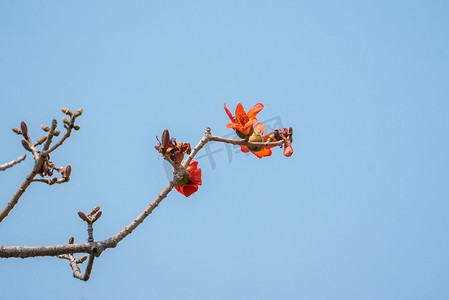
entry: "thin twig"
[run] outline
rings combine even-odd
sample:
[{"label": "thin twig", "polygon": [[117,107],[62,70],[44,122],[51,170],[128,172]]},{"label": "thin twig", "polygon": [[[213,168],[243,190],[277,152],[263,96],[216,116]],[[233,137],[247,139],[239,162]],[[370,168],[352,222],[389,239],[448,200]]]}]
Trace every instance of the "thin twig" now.
[{"label": "thin twig", "polygon": [[65,140],[69,137],[70,137],[73,127],[74,129],[74,125],[76,118],[76,116],[72,116],[71,119],[70,124],[67,126],[66,131],[63,137],[52,147],[48,150],[50,144],[48,142],[46,143],[42,152],[48,154],[54,151],[63,144]]},{"label": "thin twig", "polygon": [[18,158],[8,163],[6,163],[2,165],[0,165],[0,171],[3,171],[14,166],[15,165],[25,160],[26,156],[27,155],[23,155]]},{"label": "thin twig", "polygon": [[[42,151],[35,163],[35,165],[31,172],[28,175],[19,188],[13,196],[11,200],[7,203],[6,207],[0,212],[0,221],[1,223],[18,202],[18,201],[23,194],[32,182],[34,178],[39,172],[44,160],[48,154]],[[48,147],[54,134],[57,124],[56,120],[53,120],[51,129],[50,129],[46,143],[43,148]]]}]

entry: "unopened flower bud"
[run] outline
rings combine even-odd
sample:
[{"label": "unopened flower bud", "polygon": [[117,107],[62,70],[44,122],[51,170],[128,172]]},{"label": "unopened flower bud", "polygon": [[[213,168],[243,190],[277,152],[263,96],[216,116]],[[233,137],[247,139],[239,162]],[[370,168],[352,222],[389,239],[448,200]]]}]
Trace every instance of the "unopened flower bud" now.
[{"label": "unopened flower bud", "polygon": [[70,164],[65,168],[65,172],[64,177],[65,177],[69,178],[71,173],[71,169],[72,169]]},{"label": "unopened flower bud", "polygon": [[56,183],[58,179],[57,177],[53,177],[52,180],[53,183]]},{"label": "unopened flower bud", "polygon": [[23,120],[21,123],[21,130],[24,137],[26,137],[28,134],[28,129],[26,124]]},{"label": "unopened flower bud", "polygon": [[74,125],[73,129],[74,127],[74,131],[75,129],[76,131],[80,130],[80,126],[78,125]]},{"label": "unopened flower bud", "polygon": [[74,237],[73,236],[69,238],[68,244],[73,244],[74,242]]},{"label": "unopened flower bud", "polygon": [[93,215],[99,211],[101,207],[99,205],[94,208],[92,210],[89,215]]},{"label": "unopened flower bud", "polygon": [[17,128],[12,128],[12,131],[18,135],[21,135],[23,133]]},{"label": "unopened flower bud", "polygon": [[284,151],[283,152],[286,157],[290,157],[293,153],[293,149],[291,145],[291,143],[288,139],[287,141],[286,139],[284,147]]},{"label": "unopened flower bud", "polygon": [[102,215],[102,211],[98,211],[95,215],[92,220],[94,222],[98,220],[101,216]]},{"label": "unopened flower bud", "polygon": [[[248,140],[250,142],[261,142],[263,141],[262,136],[261,136],[257,134],[254,134],[250,136]],[[257,152],[261,150],[262,148],[262,146],[248,146],[248,149],[253,152]]]},{"label": "unopened flower bud", "polygon": [[59,136],[61,132],[60,130],[56,130],[54,133],[55,136]]},{"label": "unopened flower bud", "polygon": [[28,143],[25,139],[21,139],[23,140],[21,141],[24,148],[29,151],[32,152],[32,150]]},{"label": "unopened flower bud", "polygon": [[88,218],[87,217],[83,212],[79,211],[78,210],[78,214],[81,219],[87,222],[88,222]]},{"label": "unopened flower bud", "polygon": [[80,108],[76,111],[75,116],[76,117],[81,116],[82,112],[83,114],[83,110],[84,109]]},{"label": "unopened flower bud", "polygon": [[162,148],[165,149],[167,148],[170,142],[170,135],[168,129],[165,129],[162,135],[162,139],[161,144]]},{"label": "unopened flower bud", "polygon": [[73,116],[73,113],[69,110],[66,108],[62,108],[61,111],[65,114],[71,116]]},{"label": "unopened flower bud", "polygon": [[63,121],[64,123],[68,125],[70,124],[70,121],[66,118],[64,116]]},{"label": "unopened flower bud", "polygon": [[83,256],[76,261],[77,264],[81,264],[87,260],[88,257],[89,256],[85,255]]},{"label": "unopened flower bud", "polygon": [[42,136],[37,142],[38,145],[42,144],[47,140],[47,136]]},{"label": "unopened flower bud", "polygon": [[46,131],[44,132],[49,132],[50,130],[50,128],[46,125],[42,124],[44,125],[41,125],[42,130]]}]

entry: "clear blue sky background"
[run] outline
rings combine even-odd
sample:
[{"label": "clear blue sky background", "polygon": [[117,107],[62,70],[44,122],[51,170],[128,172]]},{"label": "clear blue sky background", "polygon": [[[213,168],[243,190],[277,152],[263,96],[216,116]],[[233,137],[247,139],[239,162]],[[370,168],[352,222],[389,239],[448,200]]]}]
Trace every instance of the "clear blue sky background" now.
[{"label": "clear blue sky background", "polygon": [[[95,239],[109,238],[131,222],[168,182],[162,161],[154,149],[155,139],[166,127],[178,140],[196,144],[208,125],[216,135],[226,135],[228,119],[222,107],[225,101],[231,108],[241,101],[247,109],[259,102],[266,104],[258,119],[262,120],[279,117],[283,124],[295,128],[294,156],[287,158],[276,148],[272,157],[262,159],[234,152],[231,162],[223,146],[213,144],[215,166],[205,157],[200,159],[204,185],[188,200],[174,190],[145,222],[116,248],[106,251],[96,262],[89,282],[74,280],[68,262],[54,258],[0,259],[1,299],[428,299],[449,299],[449,134],[449,2],[443,1],[97,1],[1,1],[0,5],[0,163],[4,163],[26,153],[11,129],[26,121],[35,140],[43,134],[39,126],[61,116],[60,107],[84,108],[81,127],[51,158],[58,166],[73,165],[71,183],[55,186],[33,184],[10,215],[0,226],[0,245],[37,245],[64,244],[72,234],[80,242],[86,241],[86,228],[75,212],[102,205],[103,216],[95,227]],[[5,206],[33,165],[30,154],[25,162],[0,175],[1,206]]]}]

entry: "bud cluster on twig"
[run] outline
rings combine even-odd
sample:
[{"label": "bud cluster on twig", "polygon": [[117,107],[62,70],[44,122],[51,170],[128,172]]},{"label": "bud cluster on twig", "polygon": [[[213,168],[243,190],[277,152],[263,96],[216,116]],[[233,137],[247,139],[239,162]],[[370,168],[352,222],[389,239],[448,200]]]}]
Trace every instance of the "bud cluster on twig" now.
[{"label": "bud cluster on twig", "polygon": [[97,207],[93,208],[91,212],[87,215],[84,213],[80,211],[78,211],[78,216],[84,221],[88,223],[94,223],[101,217],[102,213],[101,209],[100,211],[100,206],[95,206]]},{"label": "bud cluster on twig", "polygon": [[[70,164],[65,167],[56,167],[54,163],[50,159],[49,153],[53,151],[61,145],[65,139],[69,137],[72,129],[79,130],[80,126],[75,123],[76,118],[82,115],[84,109],[80,108],[73,114],[68,108],[62,108],[61,111],[71,119],[64,117],[63,121],[66,132],[60,141],[50,149],[51,140],[53,136],[59,136],[61,132],[56,130],[57,124],[56,120],[54,120],[51,128],[45,124],[41,125],[41,129],[48,134],[39,138],[36,143],[33,144],[28,131],[28,126],[23,120],[20,125],[20,129],[14,128],[11,130],[18,135],[23,135],[21,142],[24,149],[33,153],[35,160],[41,157],[42,164],[40,164],[40,168],[36,172],[42,177],[48,177],[45,179],[37,179],[31,180],[37,182],[44,182],[51,185],[58,183],[64,183],[70,181],[71,169]],[[53,177],[53,172],[56,171],[60,173],[62,178]],[[35,148],[42,145],[43,145],[45,142],[45,147],[40,151]]]}]

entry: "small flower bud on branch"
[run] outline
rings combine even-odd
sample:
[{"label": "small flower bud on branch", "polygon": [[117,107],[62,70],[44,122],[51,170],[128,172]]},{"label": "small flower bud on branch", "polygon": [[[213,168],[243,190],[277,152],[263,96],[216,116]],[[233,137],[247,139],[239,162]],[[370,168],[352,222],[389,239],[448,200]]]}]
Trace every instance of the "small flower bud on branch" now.
[{"label": "small flower bud on branch", "polygon": [[76,112],[74,116],[77,117],[81,116],[83,112],[83,109],[81,108],[79,108]]},{"label": "small flower bud on branch", "polygon": [[61,132],[60,130],[56,130],[54,133],[55,136],[59,136]]},{"label": "small flower bud on branch", "polygon": [[67,165],[66,169],[65,167],[64,177],[69,178],[71,173],[71,169],[72,170],[70,163],[69,165]]},{"label": "small flower bud on branch", "polygon": [[101,206],[96,206],[96,207],[92,209],[92,210],[89,214],[89,216],[91,216],[98,212],[100,210]]},{"label": "small flower bud on branch", "polygon": [[165,129],[162,135],[161,147],[164,151],[167,148],[170,142],[170,135],[168,129]]},{"label": "small flower bud on branch", "polygon": [[29,151],[32,152],[32,150],[30,146],[26,140],[25,139],[21,139],[23,140],[21,141],[24,148]]},{"label": "small flower bud on branch", "polygon": [[69,110],[66,108],[62,108],[61,111],[65,114],[70,116],[71,118],[73,115],[73,113]]},{"label": "small flower bud on branch", "polygon": [[63,124],[64,123],[68,125],[70,124],[70,121],[66,118],[64,116],[63,120]]},{"label": "small flower bud on branch", "polygon": [[46,125],[42,124],[44,125],[41,125],[41,129],[45,131],[45,132],[49,132],[50,130],[50,128]]},{"label": "small flower bud on branch", "polygon": [[35,146],[43,144],[47,139],[47,136],[43,136],[36,142]]},{"label": "small flower bud on branch", "polygon": [[85,255],[83,256],[77,260],[76,261],[77,264],[81,264],[87,260],[88,257],[89,256]]},{"label": "small flower bud on branch", "polygon": [[74,131],[75,129],[76,131],[80,130],[80,126],[78,125],[74,125],[73,129],[74,127]]},{"label": "small flower bud on branch", "polygon": [[24,137],[27,138],[28,134],[28,129],[26,124],[23,120],[21,123],[21,130]]},{"label": "small flower bud on branch", "polygon": [[74,244],[74,237],[73,236],[69,238],[68,244]]},{"label": "small flower bud on branch", "polygon": [[18,135],[22,135],[22,132],[17,128],[12,128],[12,131]]},{"label": "small flower bud on branch", "polygon": [[83,212],[79,211],[78,210],[78,214],[81,219],[87,222],[89,222],[88,218],[87,217]]},{"label": "small flower bud on branch", "polygon": [[96,222],[101,216],[102,215],[102,211],[98,211],[95,215],[92,220],[92,222]]}]

